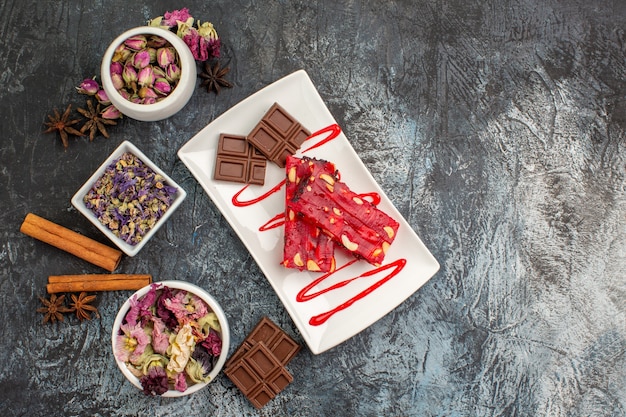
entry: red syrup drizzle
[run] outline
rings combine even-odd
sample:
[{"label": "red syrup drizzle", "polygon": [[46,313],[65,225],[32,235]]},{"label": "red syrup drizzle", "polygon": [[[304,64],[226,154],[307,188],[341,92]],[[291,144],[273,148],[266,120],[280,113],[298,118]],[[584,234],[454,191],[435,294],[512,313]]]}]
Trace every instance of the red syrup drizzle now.
[{"label": "red syrup drizzle", "polygon": [[[311,317],[309,324],[313,326],[318,326],[326,322],[333,315],[349,307],[356,302],[362,299],[380,287],[400,272],[405,266],[407,262],[406,259],[400,258],[395,261],[377,268],[365,272],[358,276],[339,282],[328,288],[309,294],[308,293],[312,288],[334,273],[329,273],[315,280],[300,291],[296,296],[296,300],[300,302],[307,301],[328,292],[342,287],[360,278],[368,277],[391,268],[394,268],[387,275],[353,297],[347,300],[333,309],[321,314]],[[355,262],[354,260],[341,267],[343,268]]]},{"label": "red syrup drizzle", "polygon": [[311,140],[311,139],[329,132],[329,134],[327,137],[321,140],[317,143],[301,151],[303,153],[321,146],[330,141],[334,139],[341,133],[341,127],[337,124],[332,124],[315,132],[308,137],[305,141]]},{"label": "red syrup drizzle", "polygon": [[231,200],[232,204],[236,207],[244,207],[252,205],[257,203],[263,200],[273,194],[279,191],[286,182],[286,180],[282,180],[278,184],[268,191],[260,196],[254,199],[248,200],[240,200],[239,198],[242,193],[247,189],[249,185],[245,186],[234,195]]},{"label": "red syrup drizzle", "polygon": [[265,231],[275,228],[279,227],[285,224],[285,217],[284,213],[279,213],[259,228],[258,230],[262,232]]}]

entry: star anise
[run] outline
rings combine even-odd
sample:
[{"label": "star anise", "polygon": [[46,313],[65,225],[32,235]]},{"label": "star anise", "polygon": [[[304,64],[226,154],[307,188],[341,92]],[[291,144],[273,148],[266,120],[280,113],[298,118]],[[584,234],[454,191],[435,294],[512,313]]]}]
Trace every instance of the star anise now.
[{"label": "star anise", "polygon": [[37,312],[44,313],[43,323],[49,322],[54,323],[58,321],[63,321],[63,313],[66,313],[70,311],[64,304],[65,299],[65,295],[58,296],[55,294],[51,294],[50,299],[46,299],[40,296],[39,298],[44,306],[37,309]]},{"label": "star anise", "polygon": [[89,295],[85,292],[81,292],[77,297],[74,293],[70,295],[72,300],[69,311],[74,312],[79,320],[91,320],[92,317],[91,312],[94,312],[96,317],[100,318],[97,308],[89,303],[95,300],[96,296],[94,295]]},{"label": "star anise", "polygon": [[221,68],[219,62],[214,62],[216,63],[212,66],[207,60],[204,64],[204,70],[198,76],[204,80],[200,83],[202,87],[206,87],[207,92],[215,91],[216,94],[219,94],[221,87],[232,88],[233,84],[228,81],[224,78],[231,68],[227,67]]},{"label": "star anise", "polygon": [[106,129],[105,125],[116,125],[117,123],[112,120],[103,118],[101,114],[101,108],[99,102],[95,108],[91,100],[87,100],[87,109],[77,108],[77,111],[84,116],[87,120],[80,130],[81,133],[89,132],[90,141],[93,141],[98,131],[106,138],[110,138]]},{"label": "star anise", "polygon": [[57,131],[60,135],[64,148],[69,147],[69,135],[79,136],[84,136],[84,134],[72,126],[80,122],[80,119],[69,120],[71,109],[71,104],[69,104],[62,116],[57,109],[54,109],[54,116],[48,115],[49,122],[46,122],[44,126],[48,127],[43,133],[49,133]]}]

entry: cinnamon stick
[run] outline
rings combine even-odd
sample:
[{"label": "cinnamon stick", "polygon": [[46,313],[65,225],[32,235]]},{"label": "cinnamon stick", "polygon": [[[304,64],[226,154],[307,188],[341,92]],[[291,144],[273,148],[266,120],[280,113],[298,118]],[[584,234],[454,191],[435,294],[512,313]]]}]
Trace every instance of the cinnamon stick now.
[{"label": "cinnamon stick", "polygon": [[144,274],[84,274],[82,275],[61,275],[48,277],[47,292],[51,294],[63,292],[83,292],[115,291],[122,290],[139,290],[152,282],[152,276]]},{"label": "cinnamon stick", "polygon": [[91,263],[101,267],[111,272],[115,270],[121,261],[122,252],[105,245],[71,230],[29,212],[20,228],[20,232],[65,251]]}]

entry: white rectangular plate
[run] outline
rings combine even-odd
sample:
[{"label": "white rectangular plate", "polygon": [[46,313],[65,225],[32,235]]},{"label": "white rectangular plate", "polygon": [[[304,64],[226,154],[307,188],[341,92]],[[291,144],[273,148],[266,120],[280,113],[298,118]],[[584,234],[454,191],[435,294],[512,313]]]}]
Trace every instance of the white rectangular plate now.
[{"label": "white rectangular plate", "polygon": [[[330,275],[287,269],[281,264],[283,257],[283,227],[266,228],[272,219],[284,212],[285,203],[284,186],[269,192],[285,179],[285,171],[273,163],[268,163],[264,186],[251,185],[244,189],[245,185],[213,180],[217,145],[220,134],[247,135],[276,101],[311,132],[318,132],[330,126],[338,126],[305,71],[299,70],[277,81],[240,102],[204,128],[178,151],[178,155],[225,217],[252,255],[289,313],[312,352],[319,354],[341,343],[369,326],[396,307],[428,281],[439,270],[439,264],[377,184],[342,132],[333,139],[315,148],[328,134],[313,136],[304,143],[297,156],[309,156],[334,162],[341,175],[341,179],[356,193],[376,193],[381,200],[377,207],[401,223],[396,238],[390,248],[380,271],[369,274],[375,267],[362,260],[350,263],[351,259],[341,254],[337,254],[337,271]],[[233,203],[233,197],[243,189],[238,200],[261,200],[245,207]],[[302,300],[297,296],[308,285],[319,278],[325,278],[306,291],[306,295],[320,294]],[[322,323],[315,323],[316,318]]]}]

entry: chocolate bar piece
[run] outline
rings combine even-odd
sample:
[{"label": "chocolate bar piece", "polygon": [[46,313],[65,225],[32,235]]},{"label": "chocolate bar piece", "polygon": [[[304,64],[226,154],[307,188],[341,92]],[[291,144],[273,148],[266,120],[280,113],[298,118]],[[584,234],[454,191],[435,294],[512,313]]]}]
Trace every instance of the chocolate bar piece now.
[{"label": "chocolate bar piece", "polygon": [[256,344],[247,352],[234,364],[226,369],[225,373],[242,392],[253,404],[256,408],[261,408],[283,390],[287,385],[293,381],[293,377],[278,361],[266,345],[262,342]]},{"label": "chocolate bar piece", "polygon": [[286,189],[285,198],[286,202],[284,232],[283,265],[288,268],[318,272],[331,272],[335,270],[336,263],[334,255],[335,242],[318,227],[305,221],[293,211],[289,203],[296,193],[299,183],[314,175],[321,173],[334,174],[336,166],[332,163],[311,158],[298,158],[289,155],[286,160]]},{"label": "chocolate bar piece", "polygon": [[269,348],[281,364],[283,366],[287,365],[290,360],[295,356],[300,349],[300,345],[296,342],[271,320],[264,315],[246,338],[225,364],[225,368],[227,368],[239,359],[256,344],[262,342]]},{"label": "chocolate bar piece", "polygon": [[221,134],[218,143],[214,175],[214,179],[236,182],[263,185],[264,183],[267,160],[256,148],[248,143],[245,136],[226,134]]},{"label": "chocolate bar piece", "polygon": [[277,103],[274,103],[261,120],[247,136],[247,140],[256,148],[268,159],[276,163],[279,167],[284,168],[286,157],[295,153],[310,134],[310,131],[303,127],[299,122]]},{"label": "chocolate bar piece", "polygon": [[337,173],[331,175],[322,171],[313,175],[299,183],[297,191],[288,203],[290,208],[306,221],[319,227],[326,233],[356,256],[364,259],[375,266],[380,266],[389,247],[395,238],[399,227],[399,223],[371,203],[354,192],[344,183],[339,181]]},{"label": "chocolate bar piece", "polygon": [[287,385],[293,381],[293,377],[284,366],[295,356],[301,347],[279,327],[268,318],[263,317],[227,362],[224,369],[225,375],[236,385],[255,407],[261,408],[283,390]]}]

